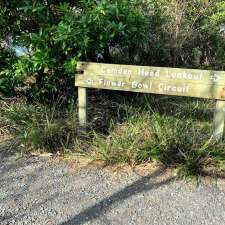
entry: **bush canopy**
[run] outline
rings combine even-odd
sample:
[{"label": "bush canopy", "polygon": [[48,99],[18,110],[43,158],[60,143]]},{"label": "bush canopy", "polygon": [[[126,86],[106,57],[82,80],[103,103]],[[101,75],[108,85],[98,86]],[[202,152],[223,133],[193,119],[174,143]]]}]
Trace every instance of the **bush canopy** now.
[{"label": "bush canopy", "polygon": [[1,0],[0,5],[0,92],[4,95],[12,96],[19,93],[25,95],[33,100],[48,100],[60,96],[70,96],[73,90],[73,83],[77,60],[149,65],[206,68],[224,70],[225,64],[225,3],[221,0],[193,0],[189,1],[175,0],[82,0],[75,1],[69,0],[57,0]]}]

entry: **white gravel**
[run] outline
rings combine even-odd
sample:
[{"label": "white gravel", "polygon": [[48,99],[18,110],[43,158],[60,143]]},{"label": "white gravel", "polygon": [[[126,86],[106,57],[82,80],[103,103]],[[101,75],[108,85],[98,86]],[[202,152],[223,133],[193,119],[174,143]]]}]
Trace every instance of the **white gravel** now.
[{"label": "white gravel", "polygon": [[194,183],[187,183],[173,179],[173,177],[165,175],[162,171],[156,171],[147,176],[142,177],[134,173],[129,174],[123,173],[116,173],[95,167],[88,167],[80,169],[75,169],[62,162],[36,157],[16,159],[16,157],[0,152],[0,225],[7,225],[15,224],[22,225],[54,225],[84,224],[95,225],[225,225],[225,181],[221,180],[206,182],[197,185]]}]

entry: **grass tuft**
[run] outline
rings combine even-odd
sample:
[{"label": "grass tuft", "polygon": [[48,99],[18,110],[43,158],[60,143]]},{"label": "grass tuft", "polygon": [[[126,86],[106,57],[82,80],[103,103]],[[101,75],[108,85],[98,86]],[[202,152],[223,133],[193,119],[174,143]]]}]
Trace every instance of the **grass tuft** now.
[{"label": "grass tuft", "polygon": [[70,111],[65,109],[61,110],[57,109],[56,106],[48,107],[48,106],[23,103],[19,102],[15,103],[11,104],[5,104],[1,109],[2,120],[4,119],[10,126],[14,127],[14,143],[21,149],[25,152],[36,150],[41,150],[53,152],[62,151],[60,150],[66,149],[72,146],[77,136],[77,119],[76,112]]}]

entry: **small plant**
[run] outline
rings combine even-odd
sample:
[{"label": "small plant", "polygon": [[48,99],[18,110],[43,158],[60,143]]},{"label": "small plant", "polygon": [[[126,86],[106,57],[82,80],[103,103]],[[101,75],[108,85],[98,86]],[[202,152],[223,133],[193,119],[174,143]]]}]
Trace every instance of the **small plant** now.
[{"label": "small plant", "polygon": [[139,114],[129,119],[128,121],[121,124],[112,124],[109,133],[106,137],[96,134],[94,139],[93,146],[94,151],[98,159],[102,159],[111,164],[120,163],[128,163],[132,165],[135,163],[136,153],[137,155],[138,150],[146,145],[146,141],[150,138],[151,133],[148,124],[143,122],[146,121],[146,115],[141,115]]}]

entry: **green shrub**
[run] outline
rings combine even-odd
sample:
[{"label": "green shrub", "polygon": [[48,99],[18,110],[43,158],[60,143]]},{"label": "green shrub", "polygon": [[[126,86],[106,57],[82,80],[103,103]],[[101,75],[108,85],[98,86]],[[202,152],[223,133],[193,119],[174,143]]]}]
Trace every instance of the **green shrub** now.
[{"label": "green shrub", "polygon": [[[149,0],[103,0],[99,1],[91,0],[66,1],[38,0],[31,1],[27,0],[2,0],[0,6],[0,96],[26,96],[28,100],[35,104],[23,103],[1,104],[0,113],[0,120],[11,125],[15,130],[15,139],[24,150],[41,149],[46,149],[53,152],[65,148],[74,148],[73,143],[76,139],[76,117],[70,110],[56,106],[59,96],[66,101],[65,106],[70,105],[74,96],[74,76],[78,60],[165,66],[190,67],[224,70],[225,66],[225,35],[223,30],[225,21],[225,6],[223,0],[209,1],[193,0],[189,1]],[[90,137],[90,145],[96,158],[104,160],[108,163],[119,163],[124,162],[134,165],[147,161],[156,160],[168,165],[178,168],[179,176],[190,176],[200,174],[205,167],[212,166],[224,170],[224,143],[216,144],[211,142],[211,120],[214,107],[214,101],[202,101],[184,98],[158,97],[151,95],[137,95],[132,93],[122,94],[127,97],[110,93],[110,97],[105,95],[101,96],[103,103],[94,105],[91,109],[93,113],[93,125]],[[20,46],[25,47],[26,53],[17,57],[13,51],[14,46]],[[52,107],[42,106],[40,102],[52,103]],[[108,113],[104,120],[99,119],[104,113]],[[5,40],[10,44],[6,48]]]},{"label": "green shrub", "polygon": [[[72,96],[74,76],[77,60],[140,64],[155,65],[192,67],[216,69],[224,69],[224,32],[220,30],[225,21],[224,2],[220,0],[210,2],[195,0],[190,1],[146,0],[106,0],[98,1],[92,0],[66,1],[34,0],[31,5],[29,0],[17,1],[12,0],[0,2],[0,41],[6,40],[10,36],[13,40],[12,46],[18,45],[26,48],[28,53],[16,59],[12,55],[8,57],[0,56],[0,65],[6,64],[1,70],[0,91],[6,94],[15,94],[19,92],[26,95],[31,99],[54,99],[58,96]],[[7,64],[7,60],[12,62]]]},{"label": "green shrub", "polygon": [[148,22],[146,17],[137,6],[139,1],[130,1],[126,0],[118,1],[112,1],[108,0],[100,1],[91,1],[81,0],[77,2],[64,1],[64,3],[38,0],[33,2],[33,4],[26,0],[18,2],[11,0],[4,4],[0,3],[0,7],[5,10],[2,11],[1,18],[7,17],[9,21],[15,17],[18,19],[11,24],[7,24],[12,31],[12,37],[17,45],[25,47],[29,53],[17,59],[15,64],[3,70],[4,78],[8,78],[9,82],[13,80],[12,86],[32,99],[39,100],[43,100],[54,99],[58,96],[69,96],[72,94],[76,64],[77,60],[92,60],[96,61],[99,54],[104,55],[104,60],[110,62],[111,60],[109,51],[111,46],[119,48],[126,48],[131,53],[133,49],[141,48],[148,40],[146,33],[148,28]]},{"label": "green shrub", "polygon": [[17,85],[17,79],[16,81],[10,69],[15,62],[16,58],[15,59],[15,55],[13,52],[5,50],[0,48],[0,95],[3,94],[6,96],[11,96],[15,95],[14,87]]}]

